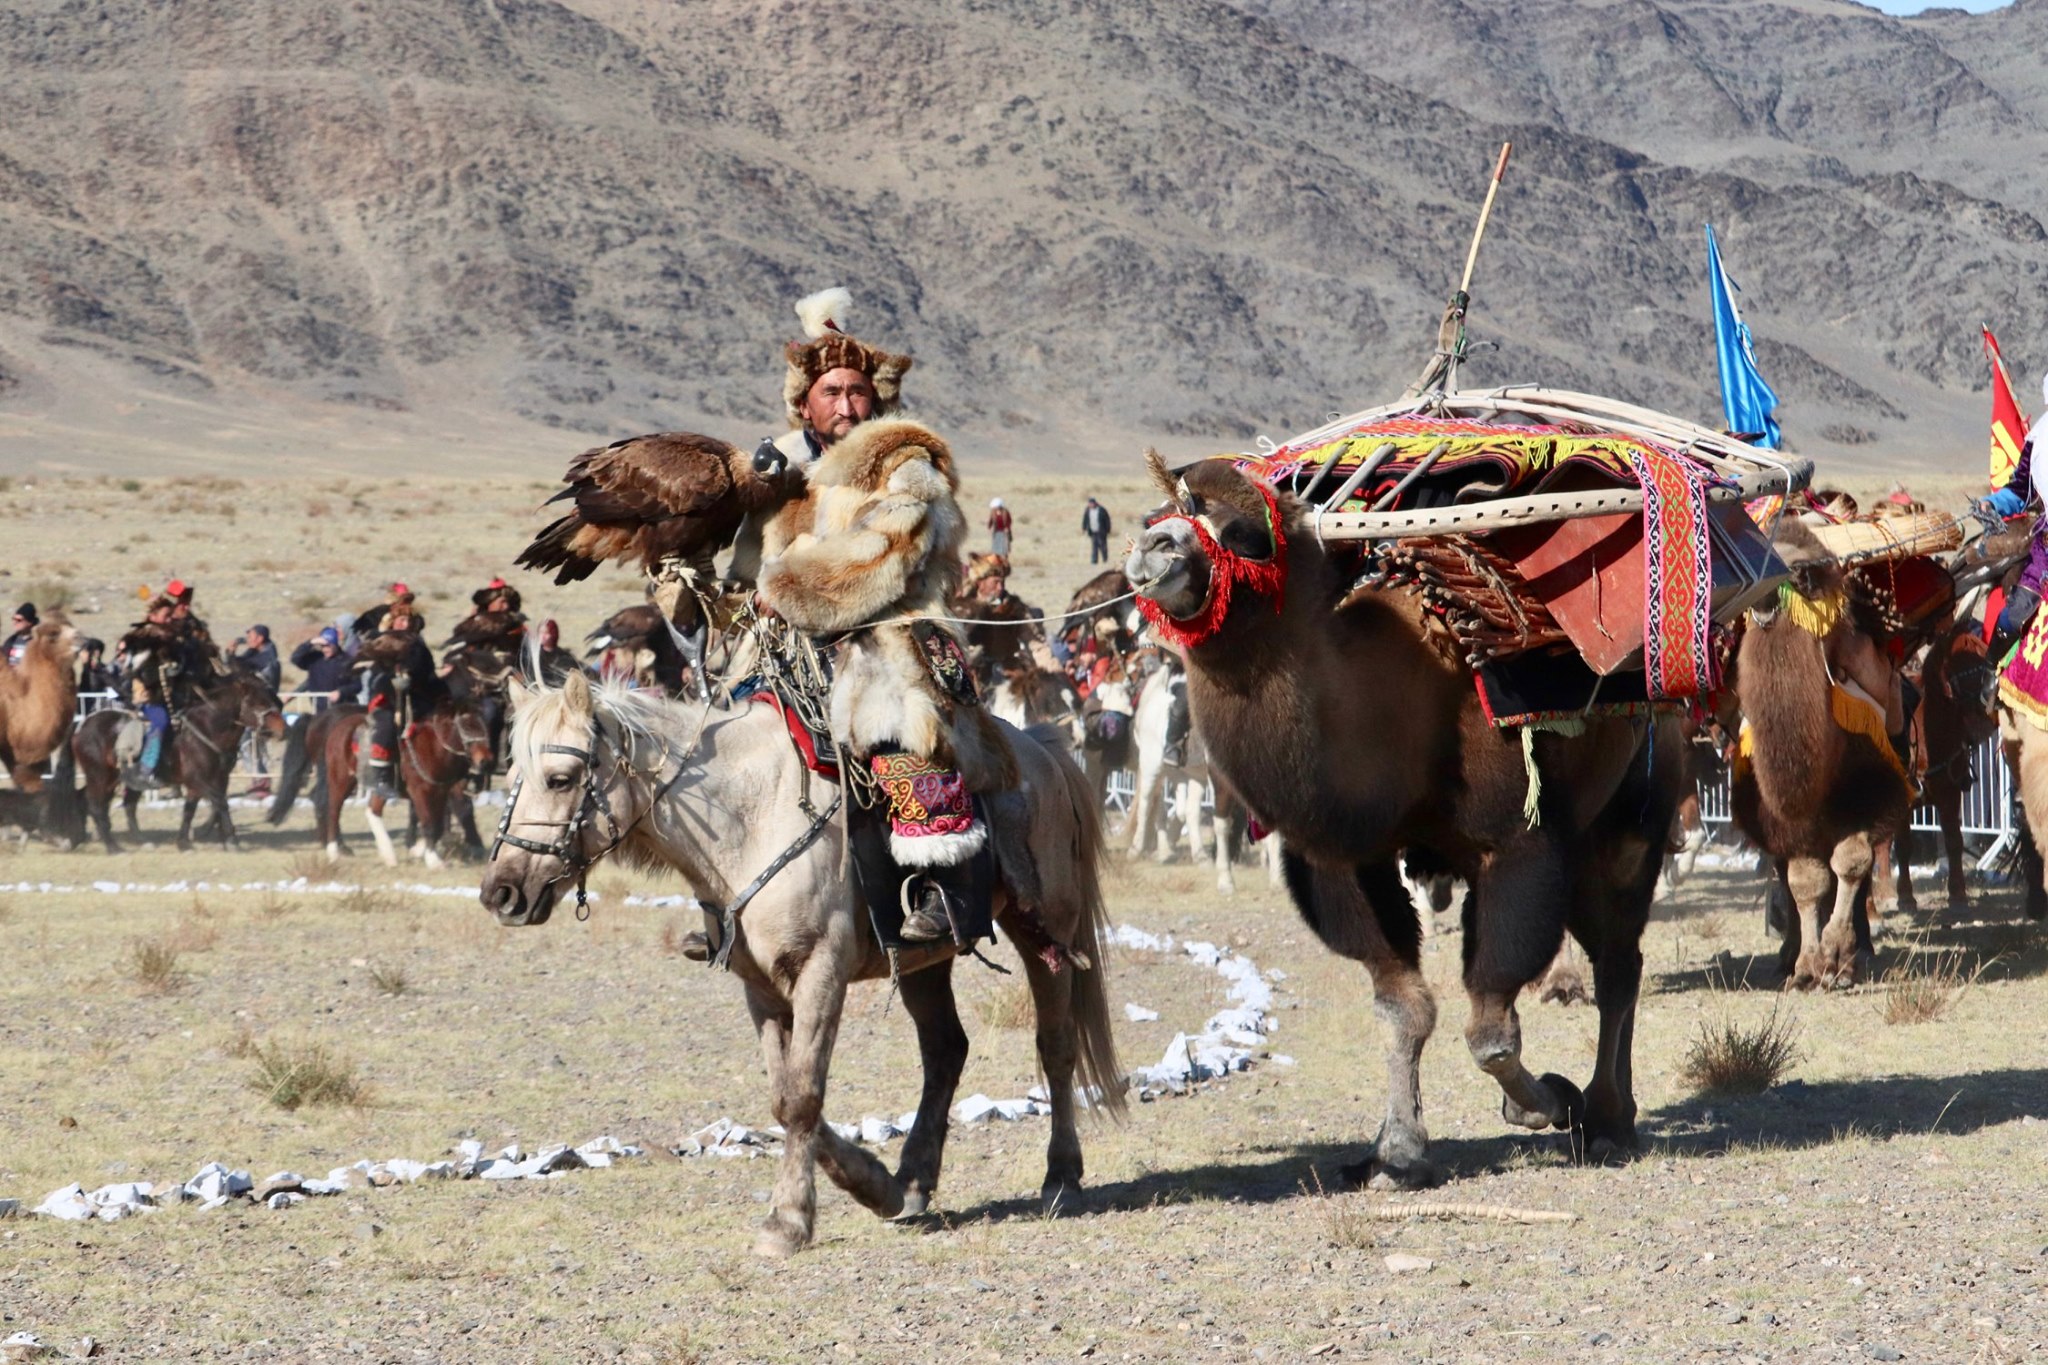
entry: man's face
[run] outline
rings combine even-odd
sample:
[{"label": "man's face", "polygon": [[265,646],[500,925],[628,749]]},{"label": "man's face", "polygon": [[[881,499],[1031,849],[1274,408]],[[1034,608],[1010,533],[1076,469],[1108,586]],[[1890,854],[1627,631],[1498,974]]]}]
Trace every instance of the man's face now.
[{"label": "man's face", "polygon": [[803,413],[805,424],[819,439],[822,444],[829,446],[846,436],[853,428],[873,415],[875,403],[874,387],[867,376],[856,370],[842,368],[829,371],[814,382],[804,402]]},{"label": "man's face", "polygon": [[558,646],[559,638],[559,628],[551,622],[543,626],[539,636],[541,647],[548,650],[554,649]]},{"label": "man's face", "polygon": [[159,607],[150,611],[147,616],[148,621],[157,624],[163,624],[168,622],[172,615],[172,609],[168,607]]},{"label": "man's face", "polygon": [[23,615],[16,613],[11,617],[13,629],[17,631],[25,630],[29,628],[29,624],[27,620]]},{"label": "man's face", "polygon": [[251,629],[245,635],[245,641],[252,649],[259,648],[266,642],[258,631]]},{"label": "man's face", "polygon": [[190,604],[180,601],[171,610],[171,618],[180,620],[188,618],[190,614]]}]

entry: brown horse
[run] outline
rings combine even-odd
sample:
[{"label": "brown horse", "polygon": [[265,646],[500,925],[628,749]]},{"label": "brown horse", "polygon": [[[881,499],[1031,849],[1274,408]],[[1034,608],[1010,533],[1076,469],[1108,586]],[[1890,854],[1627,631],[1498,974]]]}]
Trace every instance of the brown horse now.
[{"label": "brown horse", "polygon": [[[451,815],[463,831],[465,852],[481,857],[483,848],[470,799],[461,789],[473,772],[487,772],[495,754],[485,721],[473,702],[450,700],[441,702],[428,718],[411,724],[401,736],[399,774],[411,812],[411,855],[434,869],[442,865],[439,849],[448,836]],[[347,852],[340,827],[342,806],[357,787],[361,741],[368,719],[366,708],[354,702],[331,706],[291,733],[268,818],[271,824],[281,824],[311,775],[319,839],[331,861]],[[375,794],[366,801],[366,819],[384,864],[395,867],[398,857],[383,815],[387,799]]]},{"label": "brown horse", "polygon": [[[1364,963],[1372,976],[1376,1012],[1390,1033],[1388,1106],[1372,1156],[1343,1174],[1375,1188],[1428,1186],[1440,1177],[1428,1156],[1419,1089],[1419,1060],[1437,1011],[1420,965],[1420,922],[1400,873],[1403,854],[1422,876],[1450,871],[1469,885],[1463,975],[1471,1009],[1465,1038],[1476,1061],[1502,1087],[1506,1120],[1530,1128],[1580,1128],[1593,1156],[1636,1147],[1631,1041],[1642,968],[1640,941],[1684,773],[1676,724],[1664,719],[1589,718],[1581,735],[1501,733],[1484,717],[1470,677],[1426,638],[1420,601],[1406,587],[1348,592],[1353,579],[1324,553],[1295,499],[1255,484],[1227,460],[1202,461],[1175,479],[1155,457],[1154,472],[1172,513],[1147,528],[1124,566],[1164,626],[1185,637],[1190,708],[1215,770],[1283,840],[1288,890],[1309,927],[1331,950]],[[1560,1075],[1533,1076],[1523,1064],[1516,996],[1551,965],[1568,930],[1594,963],[1600,1035],[1592,1083],[1584,1094]]]},{"label": "brown horse", "polygon": [[[1986,704],[1986,678],[1995,666],[1973,621],[1964,620],[1939,633],[1924,657],[1920,682],[1922,696],[1913,720],[1915,756],[1921,769],[1921,800],[1935,810],[1947,867],[1946,908],[1952,910],[1968,909],[1967,865],[1961,828],[1963,798],[1978,778],[1971,765],[1973,750],[1997,732],[1997,720]],[[1904,911],[1918,910],[1904,838],[1895,843],[1897,906]]]},{"label": "brown horse", "polygon": [[[201,690],[199,700],[182,710],[159,772],[165,787],[182,790],[185,797],[177,842],[179,850],[191,849],[193,819],[201,799],[211,803],[212,814],[202,832],[212,831],[225,848],[241,848],[228,807],[227,788],[245,732],[255,728],[276,739],[286,735],[279,696],[251,673],[238,669]],[[110,809],[115,792],[121,791],[127,834],[141,835],[136,813],[143,791],[124,784],[116,745],[122,729],[134,720],[132,713],[110,708],[93,713],[80,724],[70,747],[83,776],[88,810],[108,853],[120,852],[111,830]]]}]

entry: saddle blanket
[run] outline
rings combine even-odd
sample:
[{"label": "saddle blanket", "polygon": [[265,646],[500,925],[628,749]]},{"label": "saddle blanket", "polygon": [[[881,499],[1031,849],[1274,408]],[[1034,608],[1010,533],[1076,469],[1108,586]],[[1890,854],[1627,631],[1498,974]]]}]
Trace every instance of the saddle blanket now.
[{"label": "saddle blanket", "polygon": [[[1885,707],[1851,679],[1831,684],[1830,699],[1833,720],[1840,729],[1867,740],[1911,792],[1914,785],[1886,729]],[[1738,779],[1747,772],[1754,752],[1753,730],[1745,718],[1739,733],[1732,774]]]},{"label": "saddle blanket", "polygon": [[2040,727],[2048,730],[2048,610],[2037,610],[2024,634],[2001,666],[1998,687],[1999,698],[2011,711]]},{"label": "saddle blanket", "polygon": [[771,691],[760,691],[750,694],[749,701],[769,705],[783,719],[794,745],[806,768],[813,773],[830,781],[838,781],[841,771],[835,762],[821,756],[825,749],[827,737],[811,731],[795,710],[789,707]]}]

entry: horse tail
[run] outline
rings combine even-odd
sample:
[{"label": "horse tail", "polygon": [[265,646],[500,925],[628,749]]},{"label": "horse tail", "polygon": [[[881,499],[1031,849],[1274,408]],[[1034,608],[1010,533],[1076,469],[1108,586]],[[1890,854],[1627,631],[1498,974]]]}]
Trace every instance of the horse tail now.
[{"label": "horse tail", "polygon": [[269,824],[275,826],[286,820],[309,775],[311,760],[307,736],[313,720],[309,717],[288,726],[282,763],[276,782],[274,795],[266,817]]},{"label": "horse tail", "polygon": [[68,732],[56,753],[52,776],[45,785],[43,835],[64,841],[74,848],[85,843],[87,835],[87,814],[77,775],[77,763],[72,744],[73,736]]},{"label": "horse tail", "polygon": [[1057,725],[1040,724],[1025,732],[1042,747],[1060,774],[1076,823],[1074,867],[1083,901],[1070,947],[1090,959],[1090,969],[1073,971],[1071,1002],[1078,1042],[1078,1080],[1092,1107],[1120,1120],[1126,1116],[1125,1075],[1116,1053],[1106,977],[1106,934],[1108,918],[1099,876],[1104,851],[1101,815],[1093,790]]}]

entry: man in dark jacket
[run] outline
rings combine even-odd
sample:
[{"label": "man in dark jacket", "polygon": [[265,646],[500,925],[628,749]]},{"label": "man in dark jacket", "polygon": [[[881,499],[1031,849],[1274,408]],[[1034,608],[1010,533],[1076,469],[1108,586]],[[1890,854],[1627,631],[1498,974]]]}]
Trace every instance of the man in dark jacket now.
[{"label": "man in dark jacket", "polygon": [[0,640],[0,662],[10,665],[18,665],[27,648],[39,619],[37,608],[33,603],[23,602],[13,615],[11,623],[14,629],[4,640]]},{"label": "man in dark jacket", "polygon": [[331,626],[322,630],[314,639],[299,646],[291,656],[291,664],[306,675],[297,692],[315,695],[314,706],[316,711],[324,711],[331,702],[342,698],[325,694],[355,695],[357,687],[350,660],[339,650],[339,633]]},{"label": "man in dark jacket", "polygon": [[1111,520],[1109,514],[1096,498],[1090,497],[1087,501],[1082,522],[1082,529],[1089,539],[1091,546],[1090,564],[1109,561],[1108,541],[1111,533]]},{"label": "man in dark jacket", "polygon": [[281,665],[268,625],[257,624],[250,627],[242,639],[235,644],[232,650],[232,657],[273,691],[279,690],[281,681]]}]

